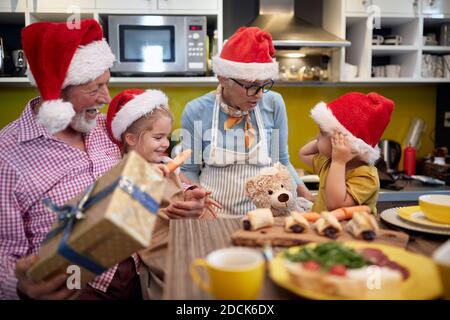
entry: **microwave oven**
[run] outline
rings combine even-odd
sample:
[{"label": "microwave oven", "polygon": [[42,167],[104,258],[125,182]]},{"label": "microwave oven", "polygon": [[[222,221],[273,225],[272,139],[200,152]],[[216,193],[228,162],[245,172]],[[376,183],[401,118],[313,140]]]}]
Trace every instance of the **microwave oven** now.
[{"label": "microwave oven", "polygon": [[131,76],[159,76],[163,75],[184,76],[205,75],[207,68],[206,35],[206,16],[159,16],[145,15],[141,16],[111,15],[108,19],[108,27],[109,43],[116,59],[111,71],[114,75]]}]

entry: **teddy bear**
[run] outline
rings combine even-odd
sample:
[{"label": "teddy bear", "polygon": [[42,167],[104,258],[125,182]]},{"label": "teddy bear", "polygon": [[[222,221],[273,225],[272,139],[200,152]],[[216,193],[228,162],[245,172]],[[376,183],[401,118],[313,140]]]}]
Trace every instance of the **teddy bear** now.
[{"label": "teddy bear", "polygon": [[296,189],[292,180],[289,172],[285,166],[280,163],[276,163],[274,166],[262,169],[258,175],[246,181],[245,190],[246,194],[251,200],[257,208],[270,208],[274,216],[280,216],[289,215],[291,211],[296,211],[301,212],[310,211],[313,203],[304,198],[296,196]]}]

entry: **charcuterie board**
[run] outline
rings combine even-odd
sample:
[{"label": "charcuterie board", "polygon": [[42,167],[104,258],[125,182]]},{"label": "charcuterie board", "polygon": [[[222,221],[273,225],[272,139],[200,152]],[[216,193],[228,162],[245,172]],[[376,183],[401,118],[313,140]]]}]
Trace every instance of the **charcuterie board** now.
[{"label": "charcuterie board", "polygon": [[[246,246],[262,246],[267,243],[269,243],[273,246],[279,246],[288,247],[313,242],[319,243],[334,240],[320,235],[315,231],[314,231],[311,223],[311,229],[302,233],[292,233],[284,231],[284,223],[285,217],[275,217],[275,221],[273,227],[268,227],[253,231],[249,231],[241,229],[232,234],[231,239],[235,245]],[[377,243],[390,245],[405,248],[408,242],[409,237],[406,233],[384,229],[380,229],[379,235],[372,241],[369,243]],[[349,241],[360,240],[354,238],[351,234],[346,231],[344,231],[335,241]],[[347,222],[342,222],[344,229]]]}]

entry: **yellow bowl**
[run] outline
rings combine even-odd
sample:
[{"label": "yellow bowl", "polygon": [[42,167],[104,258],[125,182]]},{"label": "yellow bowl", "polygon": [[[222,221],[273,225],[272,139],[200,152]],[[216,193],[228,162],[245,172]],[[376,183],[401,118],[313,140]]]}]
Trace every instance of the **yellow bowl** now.
[{"label": "yellow bowl", "polygon": [[425,215],[429,219],[434,222],[446,224],[450,224],[450,195],[423,195],[419,197],[419,205],[421,210]]}]

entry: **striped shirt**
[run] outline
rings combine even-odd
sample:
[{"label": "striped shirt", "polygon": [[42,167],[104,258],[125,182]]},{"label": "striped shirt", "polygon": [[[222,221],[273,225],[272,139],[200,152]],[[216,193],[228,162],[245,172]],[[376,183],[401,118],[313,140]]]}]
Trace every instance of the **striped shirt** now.
[{"label": "striped shirt", "polygon": [[[39,103],[40,99],[36,98],[29,102],[21,116],[16,120],[0,131],[0,290],[0,299],[17,299],[17,280],[14,274],[16,261],[22,257],[37,252],[54,221],[56,216],[48,211],[42,203],[42,198],[49,198],[58,205],[62,205],[79,193],[101,176],[117,163],[121,157],[119,149],[109,138],[107,134],[104,115],[100,115],[97,119],[97,126],[91,133],[84,135],[86,151],[79,150],[59,140],[53,136],[42,126],[37,123],[34,108]],[[90,285],[96,289],[106,291],[117,269],[117,265],[91,281]],[[134,257],[137,268],[139,263],[135,254]]]}]

